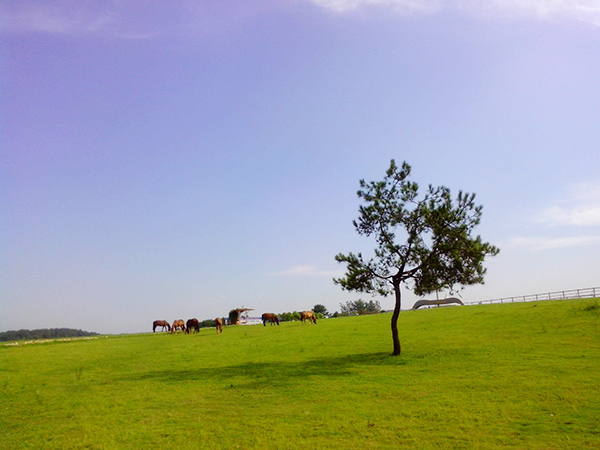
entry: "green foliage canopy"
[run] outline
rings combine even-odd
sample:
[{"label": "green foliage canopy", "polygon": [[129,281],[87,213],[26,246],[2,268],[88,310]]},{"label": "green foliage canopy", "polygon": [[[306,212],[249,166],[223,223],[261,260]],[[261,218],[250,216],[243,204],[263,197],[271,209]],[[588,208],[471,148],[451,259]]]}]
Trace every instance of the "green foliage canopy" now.
[{"label": "green foliage canopy", "polygon": [[316,304],[313,309],[313,312],[316,314],[321,314],[326,317],[329,316],[329,313],[327,309],[324,305],[320,304]]},{"label": "green foliage canopy", "polygon": [[301,317],[299,312],[295,311],[291,312],[286,312],[278,314],[278,316],[279,320],[283,322],[294,321],[299,321]]},{"label": "green foliage canopy", "polygon": [[418,296],[444,289],[454,291],[455,287],[483,283],[486,270],[483,266],[484,257],[496,255],[500,249],[471,234],[481,221],[482,206],[475,204],[475,194],[459,192],[457,198],[453,200],[449,189],[443,186],[437,187],[429,186],[423,197],[419,198],[419,185],[409,180],[411,168],[405,161],[400,168],[392,159],[383,181],[366,182],[360,179],[360,189],[356,194],[365,202],[359,208],[359,219],[352,222],[359,235],[374,236],[377,244],[372,258],[367,260],[359,253],[338,254],[335,258],[338,262],[347,264],[346,276],[333,280],[345,290],[378,294],[386,296],[394,292],[396,301],[392,322],[392,332],[394,344],[394,355],[400,355],[400,346],[397,334],[397,320],[401,307],[400,285],[405,282]]},{"label": "green foliage canopy", "polygon": [[362,315],[380,313],[381,311],[381,306],[379,301],[374,300],[370,300],[366,302],[360,299],[353,301],[349,301],[344,304],[340,303],[341,314],[350,316],[355,315]]}]

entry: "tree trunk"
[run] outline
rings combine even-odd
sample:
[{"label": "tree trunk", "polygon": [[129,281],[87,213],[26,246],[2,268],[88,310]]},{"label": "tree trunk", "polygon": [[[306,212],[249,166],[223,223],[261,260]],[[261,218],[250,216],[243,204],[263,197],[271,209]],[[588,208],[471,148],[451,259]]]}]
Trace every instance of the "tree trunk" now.
[{"label": "tree trunk", "polygon": [[401,353],[401,347],[399,339],[397,322],[401,308],[401,298],[400,283],[398,279],[398,281],[394,280],[393,282],[395,295],[395,305],[394,310],[391,321],[391,326],[393,342],[393,356],[399,356]]}]

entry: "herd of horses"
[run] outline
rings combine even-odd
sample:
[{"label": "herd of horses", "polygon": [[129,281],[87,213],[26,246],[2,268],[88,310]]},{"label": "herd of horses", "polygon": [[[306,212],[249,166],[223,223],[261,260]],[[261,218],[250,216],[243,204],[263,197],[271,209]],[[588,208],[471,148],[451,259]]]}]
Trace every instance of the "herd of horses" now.
[{"label": "herd of horses", "polygon": [[[273,313],[264,313],[261,318],[264,326],[266,326],[266,322],[270,322],[272,326],[274,324],[279,325],[279,319],[277,315]],[[317,324],[317,320],[315,315],[313,311],[304,311],[300,313],[301,320],[304,325],[307,321],[312,323]]]},{"label": "herd of horses", "polygon": [[[159,331],[165,331],[165,329],[172,333],[179,331],[185,332],[187,334],[196,332],[197,334],[200,329],[200,324],[197,318],[193,318],[185,322],[181,319],[174,321],[172,325],[167,321],[163,320],[157,320],[153,322],[153,332],[156,332],[156,329],[160,327],[162,329]],[[218,334],[222,332],[222,328],[223,322],[221,318],[215,318],[215,327]]]},{"label": "herd of horses", "polygon": [[[181,319],[174,321],[172,325],[167,320],[157,320],[153,322],[153,332],[156,332],[156,329],[160,327],[161,331],[165,331],[165,329],[172,333],[179,331],[187,334],[192,333],[199,333],[200,327],[198,319],[193,318],[185,322]],[[273,313],[264,313],[261,317],[264,327],[268,321],[272,324],[279,325],[280,321],[277,315]],[[307,321],[317,324],[317,319],[313,311],[304,311],[300,314],[302,323],[306,324]],[[215,318],[215,326],[217,334],[222,333],[223,321],[221,318]]]}]

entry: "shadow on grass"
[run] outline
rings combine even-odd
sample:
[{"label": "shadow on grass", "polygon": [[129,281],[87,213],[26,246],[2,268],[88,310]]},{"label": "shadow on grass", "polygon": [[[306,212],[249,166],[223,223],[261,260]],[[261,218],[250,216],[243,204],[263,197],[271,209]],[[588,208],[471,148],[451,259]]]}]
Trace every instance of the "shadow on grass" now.
[{"label": "shadow on grass", "polygon": [[154,380],[162,382],[178,383],[184,381],[208,379],[220,382],[247,386],[255,384],[263,384],[267,379],[270,384],[285,385],[299,379],[315,376],[342,377],[355,374],[361,366],[398,366],[406,364],[406,362],[387,353],[376,353],[374,354],[359,354],[336,357],[326,357],[297,362],[252,362],[216,367],[200,367],[181,370],[176,369],[153,371],[126,377],[121,381],[133,381]]}]

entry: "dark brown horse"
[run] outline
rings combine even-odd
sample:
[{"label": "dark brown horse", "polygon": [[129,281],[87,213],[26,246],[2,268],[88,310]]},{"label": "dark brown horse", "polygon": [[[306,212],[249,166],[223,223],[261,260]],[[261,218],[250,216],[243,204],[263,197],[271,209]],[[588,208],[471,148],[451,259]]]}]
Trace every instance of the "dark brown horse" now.
[{"label": "dark brown horse", "polygon": [[274,324],[279,325],[279,319],[276,314],[270,313],[263,313],[262,316],[263,325],[266,326],[266,322],[270,321],[272,326]]},{"label": "dark brown horse", "polygon": [[162,327],[161,331],[165,331],[165,327],[166,329],[167,327],[168,331],[171,331],[171,327],[169,323],[167,321],[163,320],[157,320],[153,322],[153,331],[154,333],[157,327]]},{"label": "dark brown horse", "polygon": [[199,323],[198,319],[194,318],[190,319],[186,322],[186,333],[189,334],[191,330],[193,332],[199,333]]},{"label": "dark brown horse", "polygon": [[174,321],[172,326],[171,328],[171,332],[173,333],[178,330],[180,330],[184,332],[186,331],[185,322],[181,319]]},{"label": "dark brown horse", "polygon": [[317,320],[315,316],[314,312],[310,311],[305,311],[301,312],[301,320],[303,324],[306,324],[307,319],[310,323],[311,320],[315,325],[317,322]]},{"label": "dark brown horse", "polygon": [[215,321],[215,325],[217,334],[221,333],[222,331],[223,322],[221,318],[216,318]]}]

